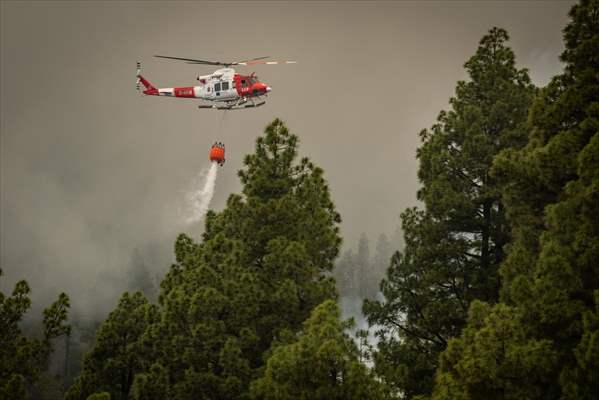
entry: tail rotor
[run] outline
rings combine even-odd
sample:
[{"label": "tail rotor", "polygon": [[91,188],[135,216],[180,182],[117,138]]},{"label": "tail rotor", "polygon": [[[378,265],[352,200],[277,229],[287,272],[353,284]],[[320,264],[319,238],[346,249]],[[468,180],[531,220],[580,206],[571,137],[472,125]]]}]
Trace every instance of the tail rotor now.
[{"label": "tail rotor", "polygon": [[137,64],[136,81],[136,89],[139,93],[140,91],[140,84],[141,80],[140,79],[141,68],[141,64],[138,60]]}]

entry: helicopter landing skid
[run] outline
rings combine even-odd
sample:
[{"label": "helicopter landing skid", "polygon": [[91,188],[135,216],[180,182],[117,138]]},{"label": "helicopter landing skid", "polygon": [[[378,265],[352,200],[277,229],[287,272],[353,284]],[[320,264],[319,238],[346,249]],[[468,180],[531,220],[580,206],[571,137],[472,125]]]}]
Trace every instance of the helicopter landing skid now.
[{"label": "helicopter landing skid", "polygon": [[253,108],[261,106],[265,104],[267,102],[264,101],[257,103],[246,104],[240,105],[235,104],[235,105],[220,106],[212,105],[199,105],[198,108],[201,109],[227,110],[237,110],[249,108]]}]

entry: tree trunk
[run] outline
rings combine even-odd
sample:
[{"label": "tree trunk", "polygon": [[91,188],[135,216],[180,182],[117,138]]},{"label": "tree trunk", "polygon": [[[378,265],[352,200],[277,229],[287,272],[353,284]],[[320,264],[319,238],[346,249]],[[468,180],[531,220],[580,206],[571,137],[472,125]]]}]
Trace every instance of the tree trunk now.
[{"label": "tree trunk", "polygon": [[481,255],[481,271],[487,271],[489,267],[490,262],[489,257],[489,248],[491,220],[491,214],[492,200],[486,200],[483,204],[483,221],[482,232]]},{"label": "tree trunk", "polygon": [[503,261],[504,257],[504,251],[503,246],[507,243],[508,239],[506,233],[502,230],[504,230],[504,226],[502,222],[504,221],[504,215],[503,206],[500,200],[498,203],[498,211],[496,232],[495,239],[495,247],[494,251],[495,255],[495,262],[497,266]]}]

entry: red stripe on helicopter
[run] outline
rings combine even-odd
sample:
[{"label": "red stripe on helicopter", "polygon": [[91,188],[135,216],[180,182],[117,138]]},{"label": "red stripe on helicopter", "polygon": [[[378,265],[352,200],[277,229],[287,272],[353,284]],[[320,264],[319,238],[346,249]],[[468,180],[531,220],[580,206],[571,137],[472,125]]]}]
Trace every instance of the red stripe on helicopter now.
[{"label": "red stripe on helicopter", "polygon": [[194,88],[192,87],[177,87],[173,89],[175,98],[176,97],[193,98],[195,97],[194,92]]}]

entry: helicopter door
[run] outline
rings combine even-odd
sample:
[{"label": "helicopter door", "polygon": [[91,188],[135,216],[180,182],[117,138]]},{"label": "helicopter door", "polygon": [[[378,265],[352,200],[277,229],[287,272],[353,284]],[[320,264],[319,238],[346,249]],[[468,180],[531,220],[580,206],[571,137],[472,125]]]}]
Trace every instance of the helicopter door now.
[{"label": "helicopter door", "polygon": [[221,96],[221,90],[222,90],[221,86],[221,82],[218,82],[214,83],[214,95],[216,100],[218,100]]},{"label": "helicopter door", "polygon": [[210,100],[214,100],[215,95],[214,94],[214,85],[212,84],[208,84],[204,87],[205,93],[205,99]]},{"label": "helicopter door", "polygon": [[229,99],[233,97],[232,94],[232,88],[233,90],[232,83],[229,81],[224,81],[222,82],[221,83],[221,87],[222,91],[221,96],[225,99]]}]

